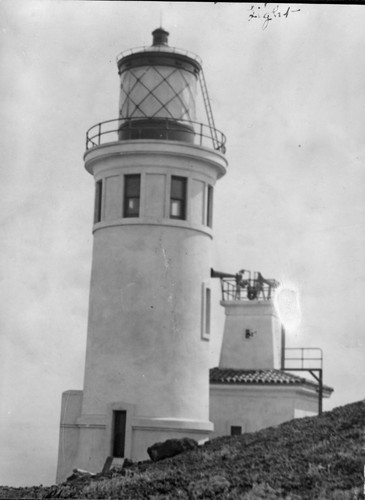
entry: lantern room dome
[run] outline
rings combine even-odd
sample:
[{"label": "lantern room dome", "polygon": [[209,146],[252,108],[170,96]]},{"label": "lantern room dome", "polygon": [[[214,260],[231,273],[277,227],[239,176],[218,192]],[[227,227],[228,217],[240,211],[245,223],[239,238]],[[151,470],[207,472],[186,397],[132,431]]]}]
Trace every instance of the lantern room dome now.
[{"label": "lantern room dome", "polygon": [[[151,46],[145,46],[129,49],[122,52],[117,56],[117,62],[119,73],[135,65],[142,65],[149,61],[150,62],[159,63],[162,59],[163,64],[168,62],[172,63],[171,55],[173,55],[175,59],[175,64],[181,63],[189,61],[193,66],[193,71],[198,74],[201,69],[202,62],[199,56],[189,51],[169,46],[168,43],[168,39],[169,33],[161,28],[157,28],[152,33],[153,40]],[[151,56],[156,59],[151,60]],[[160,55],[160,60],[158,59],[158,55]]]}]

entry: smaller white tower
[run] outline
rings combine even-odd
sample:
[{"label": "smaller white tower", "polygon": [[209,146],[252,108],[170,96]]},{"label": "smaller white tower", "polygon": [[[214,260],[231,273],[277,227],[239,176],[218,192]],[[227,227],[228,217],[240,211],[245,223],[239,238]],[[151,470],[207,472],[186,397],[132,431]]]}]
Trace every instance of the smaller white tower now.
[{"label": "smaller white tower", "polygon": [[226,274],[212,270],[211,276],[221,278],[222,298],[221,305],[225,307],[226,318],[219,366],[210,370],[210,417],[214,425],[214,437],[231,434],[235,435],[247,432],[253,432],[263,428],[279,424],[293,418],[307,416],[316,414],[322,396],[328,398],[333,389],[326,387],[320,390],[317,383],[284,371],[284,332],[275,307],[277,300],[279,282],[275,280],[264,279],[260,273],[254,273],[252,277],[250,272],[242,271],[236,274]]},{"label": "smaller white tower", "polygon": [[251,279],[251,272],[241,271],[235,275],[212,271],[212,277],[220,277],[222,285],[222,299],[221,304],[225,309],[226,318],[219,366],[220,368],[243,369],[280,369],[282,353],[282,330],[281,323],[274,306],[274,290],[278,284],[275,280],[265,280],[260,273],[255,273]]}]

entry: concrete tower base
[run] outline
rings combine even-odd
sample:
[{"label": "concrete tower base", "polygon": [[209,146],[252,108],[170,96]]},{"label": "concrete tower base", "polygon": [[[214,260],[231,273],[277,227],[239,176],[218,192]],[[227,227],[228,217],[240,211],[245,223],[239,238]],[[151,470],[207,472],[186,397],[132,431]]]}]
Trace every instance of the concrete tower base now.
[{"label": "concrete tower base", "polygon": [[123,402],[116,402],[108,405],[107,414],[103,415],[95,415],[81,416],[81,410],[83,391],[70,391],[63,392],[61,415],[61,427],[59,447],[58,468],[56,481],[59,483],[65,481],[75,467],[87,470],[91,472],[101,472],[106,459],[111,453],[113,428],[112,430],[113,411],[126,411],[125,442],[125,457],[135,461],[148,460],[147,448],[157,442],[164,441],[168,439],[188,437],[200,442],[206,441],[213,430],[212,422],[173,418],[139,417],[134,414],[136,405]]}]

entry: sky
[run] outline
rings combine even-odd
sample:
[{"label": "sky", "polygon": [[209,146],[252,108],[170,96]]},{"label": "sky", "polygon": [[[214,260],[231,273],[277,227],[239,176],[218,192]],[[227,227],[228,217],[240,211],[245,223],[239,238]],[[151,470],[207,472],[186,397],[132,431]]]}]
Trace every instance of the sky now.
[{"label": "sky", "polygon": [[[324,402],[324,410],[364,399],[365,309],[362,302],[365,289],[364,231],[365,223],[365,31],[365,7],[352,5],[268,4],[233,3],[40,1],[0,0],[0,61],[1,131],[0,234],[2,251],[0,257],[0,437],[0,484],[17,486],[55,483],[61,396],[66,389],[82,389],[86,339],[89,285],[92,253],[93,179],[83,168],[86,129],[98,122],[117,117],[119,100],[116,55],[127,48],[151,44],[151,32],[161,24],[170,34],[170,45],[190,50],[201,56],[216,125],[227,136],[228,173],[215,187],[214,228],[214,269],[230,273],[249,268],[299,291],[301,323],[287,333],[287,347],[322,347],[324,354],[324,383],[334,388],[333,396]],[[219,283],[213,284],[213,314],[211,342],[211,367],[218,363],[225,314],[219,303]],[[271,17],[264,25],[263,11]]]}]

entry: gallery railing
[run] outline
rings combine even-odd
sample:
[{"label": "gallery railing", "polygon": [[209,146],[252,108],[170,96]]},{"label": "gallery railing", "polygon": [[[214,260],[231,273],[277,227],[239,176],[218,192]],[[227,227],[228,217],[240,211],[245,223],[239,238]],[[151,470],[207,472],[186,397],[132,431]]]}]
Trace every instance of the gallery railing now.
[{"label": "gallery railing", "polygon": [[173,120],[170,118],[128,118],[126,119],[119,118],[101,122],[94,125],[86,132],[86,150],[112,142],[118,141],[146,139],[178,141],[192,143],[201,146],[217,150],[224,154],[226,150],[226,138],[224,134],[218,130],[208,125],[201,123],[188,120]]}]

